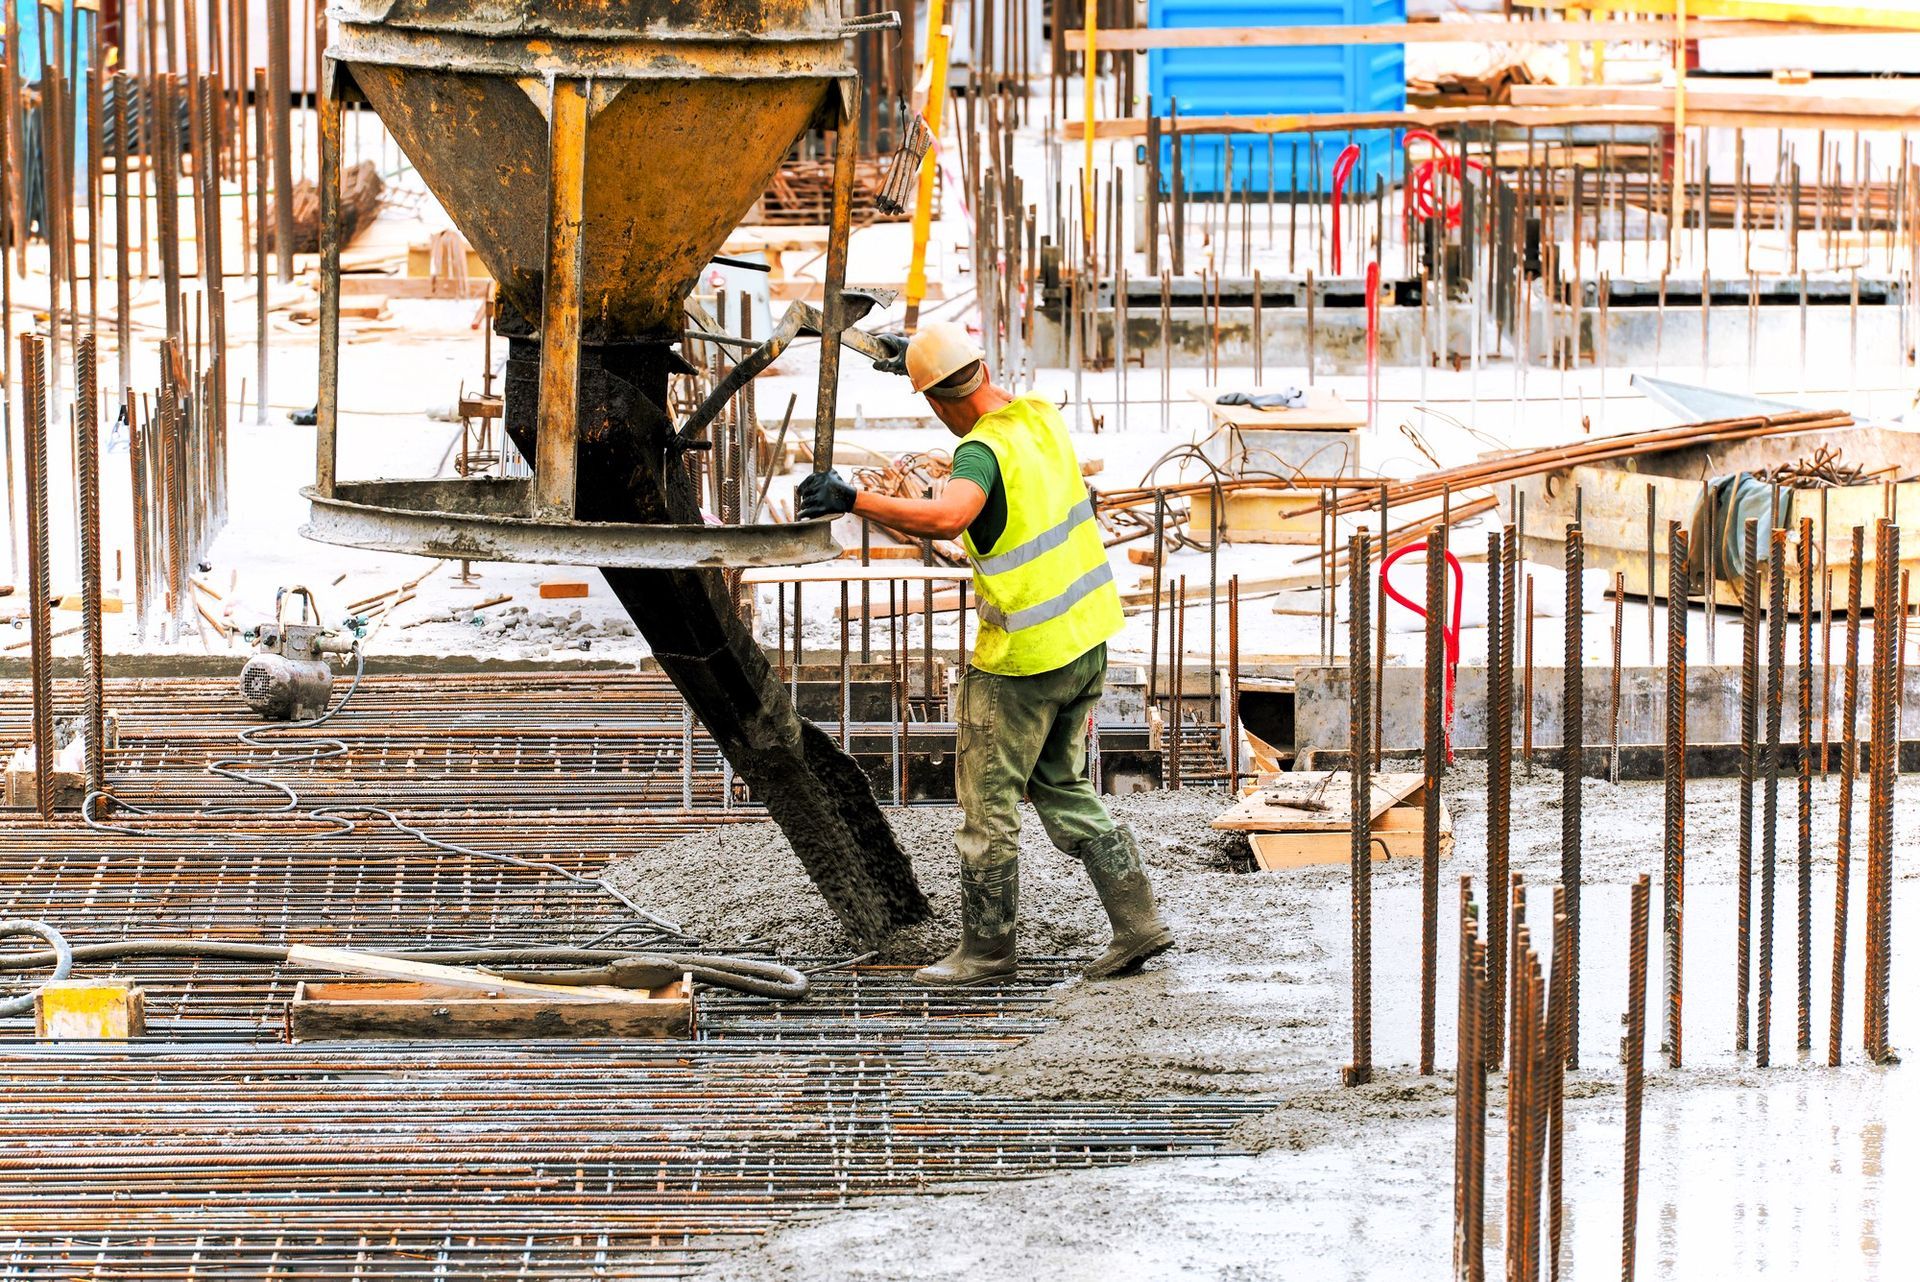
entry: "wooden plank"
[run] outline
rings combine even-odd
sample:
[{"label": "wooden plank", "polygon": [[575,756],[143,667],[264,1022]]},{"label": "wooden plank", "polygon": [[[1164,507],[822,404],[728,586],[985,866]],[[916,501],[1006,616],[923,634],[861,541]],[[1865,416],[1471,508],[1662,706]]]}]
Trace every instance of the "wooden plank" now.
[{"label": "wooden plank", "polygon": [[[1275,489],[1267,490],[1238,490],[1225,493],[1221,521],[1221,530],[1229,543],[1316,545],[1321,538],[1321,506],[1317,500],[1303,498],[1299,490]],[[1189,528],[1208,531],[1214,528],[1212,495],[1203,491],[1192,496]]]},{"label": "wooden plank", "polygon": [[[1351,859],[1351,837],[1345,830],[1337,832],[1300,832],[1251,834],[1248,839],[1258,867],[1263,871],[1276,871],[1309,866],[1340,866]],[[1424,853],[1423,812],[1417,806],[1399,806],[1386,811],[1376,820],[1372,833],[1372,855],[1375,863],[1395,859],[1417,859]],[[1450,816],[1444,804],[1441,809],[1439,851],[1441,859],[1450,859],[1453,845]]]},{"label": "wooden plank", "polygon": [[470,278],[464,281],[370,273],[342,275],[341,290],[343,297],[377,293],[389,298],[485,299],[492,295],[495,283],[489,278]]},{"label": "wooden plank", "polygon": [[502,997],[520,996],[560,1001],[603,1001],[634,1002],[647,1000],[645,993],[608,986],[546,984],[507,979],[474,969],[399,959],[351,950],[295,943],[288,950],[288,964],[326,971],[435,984],[451,989],[485,993]]},{"label": "wooden plank", "polygon": [[[1920,122],[1920,102],[1903,98],[1860,96],[1837,97],[1821,93],[1786,89],[1750,91],[1702,90],[1690,84],[1686,92],[1686,107],[1689,117],[1698,111],[1757,113],[1790,112],[1884,117],[1897,120]],[[1676,97],[1674,90],[1653,86],[1599,86],[1515,85],[1512,89],[1512,103],[1523,106],[1568,107],[1590,106],[1644,108],[1672,112]]]},{"label": "wooden plank", "polygon": [[70,980],[48,981],[35,994],[36,1037],[46,1039],[123,1040],[146,1035],[143,989],[121,980]]},{"label": "wooden plank", "polygon": [[[1819,34],[1821,29],[1841,29],[1850,33],[1894,30],[1920,31],[1920,11],[1907,0],[1903,3],[1870,5],[1821,3],[1816,0],[1685,0],[1689,40],[1704,19],[1746,20],[1808,27],[1804,34]],[[1677,13],[1676,0],[1518,0],[1523,7],[1555,11],[1574,9],[1591,12],[1669,15]]]},{"label": "wooden plank", "polygon": [[1334,390],[1322,387],[1306,388],[1307,405],[1300,408],[1263,409],[1251,406],[1217,404],[1218,397],[1233,389],[1208,387],[1190,390],[1190,395],[1206,407],[1215,424],[1259,430],[1347,431],[1365,427],[1365,413],[1357,410]]},{"label": "wooden plank", "polygon": [[689,979],[683,978],[660,989],[628,993],[626,999],[592,998],[581,1000],[495,996],[428,982],[302,982],[286,1010],[286,1030],[293,1041],[363,1039],[677,1037],[691,1036],[696,1023],[694,999]]},{"label": "wooden plank", "polygon": [[[1350,831],[1350,775],[1344,771],[1314,771],[1282,774],[1277,780],[1266,784],[1212,821],[1211,827],[1224,831],[1273,832]],[[1394,806],[1417,800],[1425,781],[1421,772],[1382,772],[1371,777],[1370,818],[1376,818]]]},{"label": "wooden plank", "polygon": [[835,560],[803,566],[783,567],[756,567],[742,571],[741,582],[747,585],[801,583],[875,582],[896,581],[926,583],[939,583],[971,581],[973,571],[968,567],[953,567],[891,564],[862,566],[856,561]]},{"label": "wooden plank", "polygon": [[[1458,43],[1550,44],[1597,41],[1671,42],[1676,39],[1680,24],[1671,20],[1550,20],[1517,22],[1490,19],[1455,22],[1411,22],[1286,26],[1101,29],[1095,41],[1101,51],[1134,51],[1175,48],[1277,47]],[[1730,19],[1688,22],[1687,39],[1793,37],[1876,33],[1888,29],[1909,29],[1898,24],[1839,26],[1813,20]],[[1064,30],[1066,50],[1084,51],[1087,39],[1081,29]],[[1632,5],[1632,10],[1659,11],[1657,5]]]},{"label": "wooden plank", "polygon": [[[1673,112],[1639,107],[1549,107],[1506,104],[1447,108],[1417,108],[1398,111],[1342,112],[1248,116],[1182,116],[1177,123],[1162,119],[1161,132],[1195,136],[1332,132],[1367,129],[1421,127],[1439,130],[1494,124],[1541,128],[1605,124],[1671,128]],[[1828,113],[1806,108],[1793,111],[1728,111],[1707,109],[1697,113],[1688,108],[1689,126],[1782,128],[1800,126],[1866,130],[1905,130],[1912,122],[1899,116]],[[1147,131],[1145,118],[1105,118],[1094,122],[1095,138],[1112,140],[1143,138]],[[1079,141],[1086,122],[1072,119],[1062,127],[1067,141]]]}]

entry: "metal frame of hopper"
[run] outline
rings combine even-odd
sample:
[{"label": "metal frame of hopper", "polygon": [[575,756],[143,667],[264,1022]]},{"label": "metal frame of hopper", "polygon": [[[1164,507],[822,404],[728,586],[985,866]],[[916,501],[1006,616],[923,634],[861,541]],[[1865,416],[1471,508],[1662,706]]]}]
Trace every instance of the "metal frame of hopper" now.
[{"label": "metal frame of hopper", "polygon": [[[593,77],[550,75],[546,270],[540,321],[540,410],[533,476],[525,481],[394,480],[342,481],[337,476],[341,225],[341,146],[344,94],[352,75],[328,53],[320,93],[320,291],[315,483],[301,491],[311,504],[303,536],[328,543],[446,558],[537,563],[666,568],[797,565],[837,556],[830,521],[732,525],[693,525],[586,522],[575,520],[586,145],[593,93]],[[851,326],[876,299],[844,291],[857,145],[857,77],[842,76],[822,104],[834,136],[834,176],[822,308],[794,304],[777,335],[738,368],[763,368],[798,331],[821,334],[814,454],[816,471],[831,466],[841,343],[876,356],[879,348]],[[694,448],[710,414],[695,414],[678,437],[679,448]]]}]

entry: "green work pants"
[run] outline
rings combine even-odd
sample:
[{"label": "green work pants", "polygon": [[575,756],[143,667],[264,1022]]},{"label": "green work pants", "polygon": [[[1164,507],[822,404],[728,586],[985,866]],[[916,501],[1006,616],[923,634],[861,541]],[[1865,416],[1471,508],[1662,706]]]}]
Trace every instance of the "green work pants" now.
[{"label": "green work pants", "polygon": [[1089,717],[1103,689],[1107,663],[1104,643],[1062,668],[1028,676],[1002,676],[970,667],[961,679],[957,705],[958,738],[957,795],[965,816],[955,841],[964,869],[978,873],[1004,866],[1018,858],[1019,803],[1023,794],[1032,801],[1053,844],[1074,856],[1082,844],[1112,832],[1115,826],[1088,776],[1086,747]]}]

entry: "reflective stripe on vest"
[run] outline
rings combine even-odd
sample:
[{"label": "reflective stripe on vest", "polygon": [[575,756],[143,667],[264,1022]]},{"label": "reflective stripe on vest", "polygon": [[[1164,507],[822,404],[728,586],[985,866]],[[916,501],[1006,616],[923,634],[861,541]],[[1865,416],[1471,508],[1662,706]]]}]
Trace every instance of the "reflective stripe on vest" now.
[{"label": "reflective stripe on vest", "polygon": [[992,625],[1010,633],[1022,631],[1061,616],[1089,594],[1113,580],[1110,565],[1103,563],[1078,578],[1056,597],[1018,610],[1009,615],[983,600],[978,607],[979,615]]},{"label": "reflective stripe on vest", "polygon": [[1118,632],[1123,620],[1117,588],[1078,461],[1057,408],[1040,398],[1024,397],[980,418],[965,440],[989,446],[998,461],[1007,510],[1006,525],[993,548],[976,547],[970,531],[962,537],[974,567],[980,624],[971,661],[979,669],[1008,676],[1029,675],[1064,667]]},{"label": "reflective stripe on vest", "polygon": [[977,560],[975,564],[978,572],[987,575],[1000,574],[1018,567],[1057,547],[1064,545],[1078,526],[1094,519],[1094,509],[1090,498],[1082,500],[1071,509],[1063,520],[1018,546],[995,555]]}]

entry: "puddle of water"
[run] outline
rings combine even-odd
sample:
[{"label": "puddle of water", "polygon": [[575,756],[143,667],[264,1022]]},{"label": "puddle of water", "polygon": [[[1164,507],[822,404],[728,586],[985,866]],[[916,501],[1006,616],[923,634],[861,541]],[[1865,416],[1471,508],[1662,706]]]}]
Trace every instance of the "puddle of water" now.
[{"label": "puddle of water", "polygon": [[[1700,885],[1686,891],[1683,931],[1684,991],[1682,1045],[1687,1069],[1732,1068],[1752,1060],[1735,1054],[1736,896],[1732,885]],[[1630,891],[1623,885],[1589,885],[1583,889],[1579,1061],[1585,1070],[1617,1073],[1626,1000]],[[1374,887],[1373,1041],[1376,1066],[1417,1067],[1419,1047],[1420,895],[1417,886]],[[1792,881],[1783,869],[1775,908],[1772,1059],[1776,1066],[1797,1063],[1797,922]],[[1454,1062],[1457,991],[1457,870],[1443,867],[1438,954],[1436,1065],[1449,1072]],[[1813,880],[1811,1021],[1814,1061],[1824,1066],[1828,1043],[1833,925],[1833,878],[1825,873]],[[1915,950],[1902,946],[1900,924],[1920,909],[1920,887],[1896,882],[1891,1041],[1920,1055],[1920,995],[1903,1001],[1902,981]],[[1864,982],[1864,868],[1855,879],[1848,933],[1842,1062],[1860,1064]],[[1344,889],[1319,892],[1314,919],[1317,938],[1343,974],[1350,966],[1348,893]],[[1666,1071],[1661,1055],[1661,895],[1656,881],[1650,904],[1648,1072]],[[1544,969],[1551,965],[1551,887],[1529,889],[1529,917]],[[1759,913],[1757,890],[1753,903],[1754,1028],[1757,1041]]]},{"label": "puddle of water", "polygon": [[[1660,895],[1652,895],[1647,1094],[1644,1107],[1637,1263],[1640,1277],[1681,1279],[1771,1277],[1869,1280],[1920,1277],[1920,1217],[1911,1209],[1920,1188],[1920,1069],[1867,1066],[1860,1048],[1864,958],[1861,880],[1855,884],[1849,934],[1842,1069],[1825,1067],[1831,976],[1833,878],[1816,875],[1812,919],[1812,1058],[1804,1063],[1795,1051],[1797,931],[1791,877],[1780,878],[1774,944],[1774,1068],[1762,1070],[1734,1051],[1735,887],[1726,884],[1690,887],[1686,898],[1684,1069],[1669,1070],[1660,1051]],[[1622,885],[1587,886],[1583,899],[1582,1071],[1603,1080],[1603,1095],[1568,1102],[1565,1254],[1571,1279],[1619,1277],[1624,1126],[1618,1059],[1625,1003],[1629,890]],[[1419,890],[1405,885],[1375,887],[1375,1064],[1407,1072],[1418,1064]],[[1458,882],[1449,878],[1442,891],[1435,1063],[1448,1074],[1454,1064],[1457,934],[1452,912]],[[1488,1188],[1490,1260],[1497,1260],[1504,1227],[1504,1106],[1497,1095],[1489,1117]],[[1900,984],[1914,950],[1900,947],[1896,930],[1891,1040],[1920,1057],[1920,1000]],[[1349,898],[1342,890],[1322,892],[1315,919],[1319,942],[1347,966]],[[1920,887],[1896,885],[1895,922],[1911,920]],[[1550,888],[1534,889],[1532,920],[1544,923]]]}]

